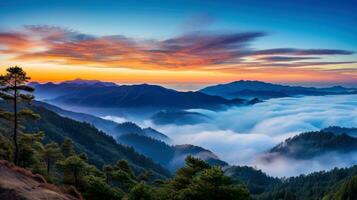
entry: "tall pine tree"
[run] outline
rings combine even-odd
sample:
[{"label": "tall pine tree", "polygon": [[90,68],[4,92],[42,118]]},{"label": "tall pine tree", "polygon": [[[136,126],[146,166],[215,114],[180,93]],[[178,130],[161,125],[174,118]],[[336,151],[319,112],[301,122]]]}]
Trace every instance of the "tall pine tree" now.
[{"label": "tall pine tree", "polygon": [[18,157],[19,151],[18,140],[18,136],[21,132],[19,124],[20,121],[27,118],[37,119],[39,116],[27,108],[20,106],[24,103],[30,103],[35,97],[31,94],[34,90],[33,88],[27,85],[27,84],[30,79],[22,68],[16,66],[8,68],[6,74],[0,76],[0,84],[1,88],[0,93],[0,97],[5,100],[11,104],[11,108],[6,111],[1,111],[1,117],[12,122],[12,136],[15,150],[13,158],[16,165],[18,164]]}]

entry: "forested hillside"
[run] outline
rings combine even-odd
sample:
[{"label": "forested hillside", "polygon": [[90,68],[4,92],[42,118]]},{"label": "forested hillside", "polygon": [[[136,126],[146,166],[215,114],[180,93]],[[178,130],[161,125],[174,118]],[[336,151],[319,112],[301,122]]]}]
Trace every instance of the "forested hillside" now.
[{"label": "forested hillside", "polygon": [[166,176],[170,176],[169,172],[159,165],[153,162],[151,159],[139,154],[132,148],[126,147],[117,143],[113,138],[100,131],[88,123],[75,121],[68,118],[62,117],[57,114],[42,107],[32,106],[31,109],[41,115],[40,119],[36,121],[26,123],[26,132],[33,132],[42,131],[46,133],[44,141],[47,142],[51,142],[62,143],[65,138],[69,138],[73,141],[78,152],[85,152],[88,156],[90,162],[100,167],[106,164],[111,164],[121,159],[125,159],[135,166],[139,168],[152,170],[157,173]]},{"label": "forested hillside", "polygon": [[225,166],[229,164],[221,160],[215,155],[210,151],[200,147],[192,145],[169,145],[162,141],[157,140],[146,136],[135,134],[124,134],[118,138],[119,143],[125,144],[134,148],[139,152],[153,159],[154,161],[159,163],[172,171],[174,171],[179,167],[184,165],[184,161],[187,156],[191,155],[201,159],[207,162],[208,164],[216,166]]},{"label": "forested hillside", "polygon": [[[0,77],[1,88],[0,95],[5,101],[0,101],[0,160],[7,160],[0,162],[0,177],[6,178],[0,182],[0,197],[29,200],[36,199],[82,199],[82,195],[86,200],[117,200],[121,199],[130,200],[163,200],[170,199],[174,200],[217,199],[250,200],[250,195],[245,186],[232,180],[226,176],[221,168],[211,166],[202,160],[189,156],[185,159],[186,166],[177,170],[176,174],[172,177],[168,171],[148,158],[138,153],[133,149],[119,144],[111,137],[100,131],[88,123],[75,121],[57,114],[43,107],[31,105],[33,88],[26,84],[30,79],[20,67],[12,67],[7,69],[7,74]],[[147,130],[151,134],[159,134],[151,130]],[[68,185],[71,190],[65,190]],[[47,184],[47,182],[54,183],[54,185]]]}]

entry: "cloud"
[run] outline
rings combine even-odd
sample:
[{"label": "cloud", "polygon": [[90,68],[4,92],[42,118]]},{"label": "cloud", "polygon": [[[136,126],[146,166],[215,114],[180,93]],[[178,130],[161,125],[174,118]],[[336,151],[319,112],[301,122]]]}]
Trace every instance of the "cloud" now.
[{"label": "cloud", "polygon": [[308,55],[350,55],[356,53],[352,51],[351,51],[336,49],[306,49],[286,48],[274,48],[276,49],[272,49],[260,50],[253,53],[255,55],[296,55],[301,56]]},{"label": "cloud", "polygon": [[318,171],[326,170],[324,171],[330,170],[336,167],[341,168],[348,167],[354,165],[357,161],[357,152],[353,152],[347,153],[341,154],[343,153],[330,152],[314,158],[309,160],[300,160],[292,159],[284,157],[281,157],[274,159],[274,162],[265,162],[261,160],[257,160],[254,164],[256,166],[260,166],[258,167],[272,176],[283,177],[288,177],[292,175],[307,174]]},{"label": "cloud", "polygon": [[[268,34],[262,31],[252,32],[231,32],[233,33],[200,31],[164,40],[140,40],[120,35],[97,36],[78,32],[70,29],[53,26],[36,26],[32,25],[16,32],[0,32],[0,51],[5,54],[13,54],[12,61],[41,62],[69,65],[82,65],[92,67],[101,67],[147,69],[184,70],[190,69],[223,70],[229,65],[237,69],[251,69],[270,67],[300,67],[332,64],[337,65],[354,63],[354,61],[334,62],[330,61],[326,62],[295,62],[301,60],[322,58],[328,55],[349,55],[355,53],[350,51],[335,49],[301,49],[291,48],[261,49],[252,49],[251,44],[260,38]],[[209,16],[201,15],[196,22],[202,24],[210,22]]]},{"label": "cloud", "polygon": [[[335,166],[347,166],[352,163],[347,159],[343,161],[341,155],[331,154],[332,155],[311,160],[301,161],[289,160],[285,158],[277,159],[275,162],[267,164],[258,159],[265,152],[285,139],[306,131],[315,131],[330,126],[357,127],[357,95],[343,95],[341,96],[330,96],[287,98],[272,99],[252,106],[231,108],[229,110],[217,112],[204,110],[194,110],[210,117],[213,120],[203,124],[178,126],[172,125],[165,125],[163,126],[154,124],[150,121],[145,121],[143,125],[152,127],[166,134],[177,143],[182,144],[187,143],[201,146],[210,150],[216,154],[222,159],[230,164],[255,166],[262,169],[272,175],[283,176],[291,176],[318,170],[330,169]],[[357,160],[356,156],[349,160]],[[308,168],[311,164],[312,168]]]},{"label": "cloud", "polygon": [[297,61],[302,60],[315,59],[319,59],[319,57],[299,57],[283,56],[268,56],[270,57],[265,57],[261,58],[261,60],[273,62],[278,62],[285,61],[283,62],[290,61]]},{"label": "cloud", "polygon": [[23,49],[26,49],[30,47],[32,43],[31,40],[29,40],[25,34],[18,33],[0,32],[0,52],[6,54],[20,53],[23,52]]},{"label": "cloud", "polygon": [[127,119],[123,117],[111,116],[104,116],[101,118],[115,122],[120,124],[121,123],[127,122],[128,121]]}]

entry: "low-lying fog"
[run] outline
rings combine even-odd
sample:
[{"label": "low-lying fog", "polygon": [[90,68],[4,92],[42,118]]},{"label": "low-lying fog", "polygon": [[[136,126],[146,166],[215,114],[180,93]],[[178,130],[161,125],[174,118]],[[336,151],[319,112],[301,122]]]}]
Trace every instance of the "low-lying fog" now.
[{"label": "low-lying fog", "polygon": [[357,154],[353,154],[346,156],[335,155],[323,156],[317,159],[306,161],[295,161],[282,159],[278,160],[274,163],[268,164],[259,162],[257,158],[260,154],[287,138],[302,132],[318,130],[326,127],[335,125],[345,127],[357,127],[357,95],[342,95],[340,96],[329,96],[286,98],[272,99],[265,102],[250,106],[233,108],[225,111],[217,112],[202,110],[193,110],[209,116],[212,120],[208,123],[193,125],[166,125],[162,126],[153,124],[151,121],[147,120],[142,123],[143,126],[150,126],[166,134],[172,138],[174,142],[178,144],[187,143],[198,145],[208,149],[215,153],[222,159],[231,164],[256,166],[271,175],[278,176],[290,176],[325,169],[330,169],[336,166],[342,167],[357,163]]},{"label": "low-lying fog", "polygon": [[[288,160],[285,158],[278,159],[269,164],[259,161],[259,156],[277,144],[287,138],[306,131],[316,131],[329,126],[357,127],[357,95],[341,95],[337,96],[319,96],[301,97],[281,98],[271,99],[264,102],[250,106],[238,107],[234,107],[228,110],[218,112],[205,110],[189,110],[207,115],[211,119],[208,123],[204,123],[193,125],[158,125],[149,120],[144,120],[138,119],[134,121],[143,127],[151,126],[172,138],[174,143],[179,144],[192,144],[201,146],[212,151],[223,160],[233,165],[250,165],[258,168],[273,176],[291,176],[321,170],[327,170],[336,167],[343,167],[352,165],[357,163],[357,153],[352,153],[348,155],[341,155],[335,154],[323,155],[312,160]],[[126,119],[119,116],[107,116],[106,118],[115,121],[122,122]]]}]

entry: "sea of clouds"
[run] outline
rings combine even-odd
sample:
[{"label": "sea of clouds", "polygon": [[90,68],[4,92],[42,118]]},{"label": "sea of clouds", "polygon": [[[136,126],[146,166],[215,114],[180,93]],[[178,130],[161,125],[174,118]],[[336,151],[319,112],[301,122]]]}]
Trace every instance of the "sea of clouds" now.
[{"label": "sea of clouds", "polygon": [[357,154],[342,155],[334,154],[321,156],[312,160],[299,161],[283,158],[277,159],[272,163],[260,162],[259,156],[277,144],[287,138],[306,131],[315,131],[330,126],[353,127],[357,127],[357,95],[341,95],[337,96],[321,96],[280,98],[268,100],[264,102],[250,106],[236,107],[223,111],[216,112],[205,110],[191,110],[208,116],[212,119],[207,123],[192,125],[155,125],[149,119],[141,123],[142,126],[150,126],[168,135],[176,144],[183,144],[187,143],[201,146],[212,151],[223,160],[233,165],[247,165],[254,166],[273,176],[289,176],[321,170],[326,170],[336,167],[343,167],[357,164]]}]

